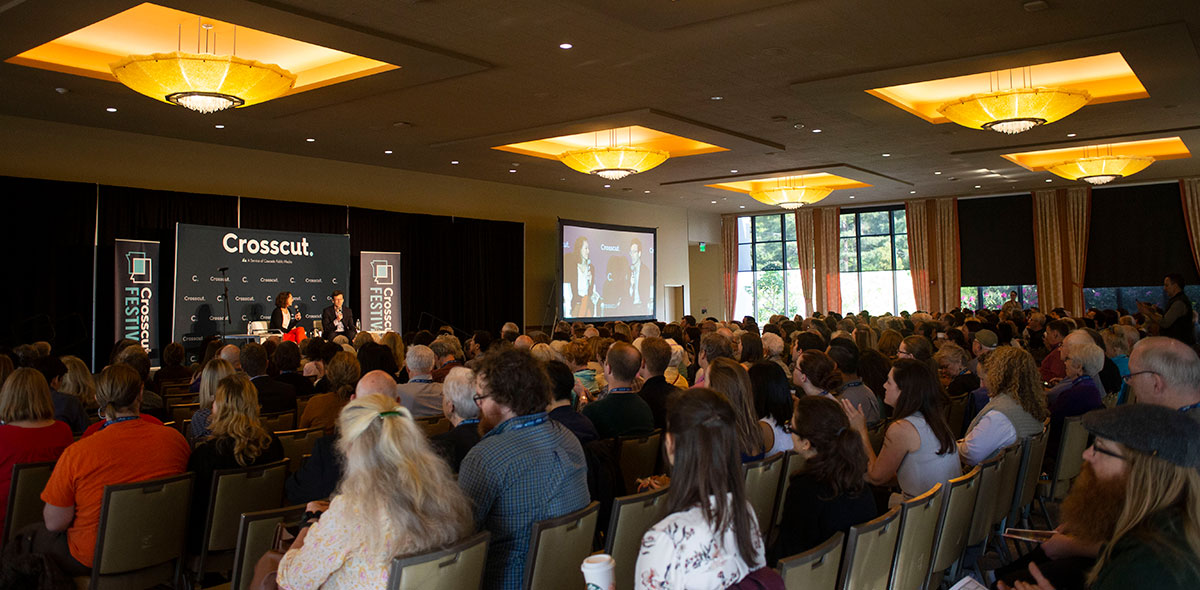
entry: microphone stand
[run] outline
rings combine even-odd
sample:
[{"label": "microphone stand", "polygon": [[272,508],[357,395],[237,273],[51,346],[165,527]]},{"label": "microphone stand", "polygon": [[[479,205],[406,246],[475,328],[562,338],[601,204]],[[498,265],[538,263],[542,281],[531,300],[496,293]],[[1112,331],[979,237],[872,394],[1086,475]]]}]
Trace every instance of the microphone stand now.
[{"label": "microphone stand", "polygon": [[223,276],[225,315],[222,327],[222,341],[225,342],[227,329],[230,319],[230,308],[228,296],[229,291],[228,286],[228,279],[226,271],[228,269],[219,269]]}]

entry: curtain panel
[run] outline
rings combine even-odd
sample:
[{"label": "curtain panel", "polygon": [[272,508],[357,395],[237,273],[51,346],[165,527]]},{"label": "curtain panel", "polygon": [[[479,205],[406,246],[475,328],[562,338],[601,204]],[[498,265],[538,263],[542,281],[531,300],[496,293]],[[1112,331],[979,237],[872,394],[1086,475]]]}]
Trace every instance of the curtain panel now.
[{"label": "curtain panel", "polygon": [[915,200],[906,202],[906,214],[909,244],[910,267],[917,309],[933,312],[945,312],[959,307],[961,282],[957,206],[957,198]]},{"label": "curtain panel", "polygon": [[814,313],[814,301],[815,245],[813,208],[806,209],[802,207],[794,211],[795,218],[797,246],[799,268],[801,272],[801,287],[805,305],[804,316],[809,317]]},{"label": "curtain panel", "polygon": [[1082,315],[1084,308],[1082,288],[1086,264],[1087,246],[1090,217],[1091,187],[1072,187],[1064,189],[1037,191],[1033,193],[1038,296],[1041,309],[1048,310],[1060,307],[1067,309],[1074,315]]},{"label": "curtain panel", "polygon": [[727,320],[732,318],[736,308],[737,286],[737,274],[739,266],[737,228],[737,217],[733,215],[724,215],[722,219],[722,240],[724,289],[723,294],[724,313],[723,318]]},{"label": "curtain panel", "polygon": [[839,262],[839,223],[840,207],[812,209],[813,221],[813,236],[815,271],[815,300],[814,309],[820,311],[841,313],[840,275]]},{"label": "curtain panel", "polygon": [[1180,188],[1184,220],[1187,228],[1188,241],[1197,271],[1200,272],[1200,178],[1190,178],[1180,180]]}]

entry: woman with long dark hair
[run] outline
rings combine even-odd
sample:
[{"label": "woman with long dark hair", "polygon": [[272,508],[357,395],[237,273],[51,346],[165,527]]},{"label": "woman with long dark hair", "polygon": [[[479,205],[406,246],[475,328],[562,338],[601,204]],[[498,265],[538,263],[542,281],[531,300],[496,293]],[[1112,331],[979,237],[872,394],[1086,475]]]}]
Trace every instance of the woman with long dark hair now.
[{"label": "woman with long dark hair", "polygon": [[766,450],[770,448],[767,444],[771,435],[771,428],[767,425],[756,421],[753,390],[748,373],[740,364],[728,358],[718,358],[709,365],[707,383],[709,387],[723,394],[732,406],[736,415],[735,427],[737,435],[737,446],[743,462],[751,462],[764,458]]},{"label": "woman with long dark hair", "polygon": [[867,457],[840,404],[830,399],[816,396],[803,396],[797,400],[791,426],[796,452],[805,459],[805,470],[791,477],[784,505],[779,535],[769,554],[770,561],[797,554],[817,546],[835,533],[874,518],[877,513],[874,497],[866,486]]},{"label": "woman with long dark hair", "polygon": [[853,429],[858,432],[868,460],[867,481],[875,485],[898,483],[901,493],[892,495],[889,505],[894,505],[923,493],[938,483],[946,484],[949,479],[962,475],[954,437],[943,413],[946,401],[937,376],[928,364],[917,359],[901,358],[895,362],[885,385],[885,404],[893,408],[893,421],[888,425],[883,445],[878,455],[874,452],[862,410],[847,401],[842,402]]},{"label": "woman with long dark hair", "polygon": [[673,588],[696,590],[723,589],[740,581],[765,565],[763,542],[753,510],[747,499],[739,454],[738,413],[722,393],[706,388],[698,388],[672,397],[668,407],[665,451],[674,473],[665,504],[667,516],[650,528],[643,537],[635,571],[634,587],[638,590]]},{"label": "woman with long dark hair", "polygon": [[754,397],[754,406],[759,423],[770,427],[769,432],[764,429],[764,436],[770,435],[772,439],[764,441],[766,449],[766,457],[793,449],[793,441],[787,429],[793,406],[793,401],[786,373],[776,362],[768,360],[761,360],[754,363],[748,371]]}]

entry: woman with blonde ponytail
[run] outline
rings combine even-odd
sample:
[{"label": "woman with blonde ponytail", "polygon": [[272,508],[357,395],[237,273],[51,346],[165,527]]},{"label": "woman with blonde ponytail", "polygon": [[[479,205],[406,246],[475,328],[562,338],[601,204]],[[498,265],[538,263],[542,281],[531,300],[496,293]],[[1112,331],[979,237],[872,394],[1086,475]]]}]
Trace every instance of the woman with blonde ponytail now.
[{"label": "woman with blonde ponytail", "polygon": [[420,553],[454,544],[475,530],[470,503],[454,480],[446,463],[437,455],[408,410],[389,397],[375,394],[351,400],[342,410],[338,420],[338,451],[344,458],[344,475],[327,509],[313,526],[303,530],[279,564],[277,583],[284,590],[353,588],[382,590],[387,587],[388,565],[393,556]]}]

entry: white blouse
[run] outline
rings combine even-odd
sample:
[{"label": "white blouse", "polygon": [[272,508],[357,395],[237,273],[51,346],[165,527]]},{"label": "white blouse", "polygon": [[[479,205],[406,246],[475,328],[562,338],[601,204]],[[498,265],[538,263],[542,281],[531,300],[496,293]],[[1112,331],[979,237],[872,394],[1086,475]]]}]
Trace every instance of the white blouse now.
[{"label": "white blouse", "polygon": [[765,566],[764,547],[753,510],[747,502],[745,507],[751,523],[754,554],[753,563],[748,564],[743,561],[738,550],[736,537],[732,529],[728,530],[718,539],[698,506],[683,512],[673,513],[657,523],[644,534],[636,565],[634,585],[635,590],[720,590],[736,583],[753,571]]}]

